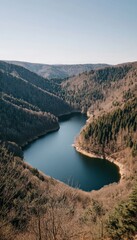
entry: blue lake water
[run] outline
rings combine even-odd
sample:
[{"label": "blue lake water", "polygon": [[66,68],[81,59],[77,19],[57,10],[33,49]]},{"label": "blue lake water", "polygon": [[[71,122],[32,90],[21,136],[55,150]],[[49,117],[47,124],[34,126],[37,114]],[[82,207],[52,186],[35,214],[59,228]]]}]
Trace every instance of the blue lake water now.
[{"label": "blue lake water", "polygon": [[87,157],[77,152],[72,145],[81,128],[85,125],[87,119],[85,115],[78,113],[71,116],[72,117],[67,117],[60,121],[60,129],[57,131],[46,135],[40,138],[27,146],[24,150],[24,155],[25,161],[32,165],[34,167],[40,170],[46,174],[70,185],[81,189],[87,191],[95,190],[99,189],[105,185],[115,182],[119,182],[120,176],[119,171],[117,166],[110,162],[105,160]]}]

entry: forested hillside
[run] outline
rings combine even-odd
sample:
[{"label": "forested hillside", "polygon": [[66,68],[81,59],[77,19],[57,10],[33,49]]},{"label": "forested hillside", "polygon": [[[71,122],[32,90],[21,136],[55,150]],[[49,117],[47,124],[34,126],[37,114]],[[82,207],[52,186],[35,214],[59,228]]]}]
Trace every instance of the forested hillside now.
[{"label": "forested hillside", "polygon": [[133,239],[133,237],[137,232],[137,183],[136,183],[131,194],[129,196],[127,200],[120,203],[113,211],[110,215],[107,223],[107,227],[108,233],[111,239],[117,239],[121,240],[126,239]]},{"label": "forested hillside", "polygon": [[58,97],[49,92],[52,87],[50,84],[50,82],[35,74],[22,67],[9,64],[4,62],[0,62],[0,92],[7,93],[5,94],[11,95],[15,98],[28,102],[28,103],[37,107],[42,111],[49,112],[57,116],[69,113],[71,111],[72,111],[71,107]]},{"label": "forested hillside", "polygon": [[[116,186],[112,186],[106,187],[95,194],[98,199],[104,198],[104,204],[107,204],[107,198],[108,200],[108,205],[111,200],[112,204],[110,209],[106,215],[106,224],[105,228],[106,232],[106,237],[98,239],[123,240],[136,239],[135,237],[137,233],[137,223],[136,225],[137,217],[136,215],[137,211],[137,194],[136,187],[132,181],[136,179],[137,171],[137,97],[136,99],[137,93],[134,88],[134,95],[129,89],[125,95],[124,93],[125,98],[120,102],[113,107],[108,108],[106,112],[102,111],[94,111],[91,116],[86,125],[82,130],[80,134],[76,139],[75,146],[78,151],[85,154],[89,156],[94,156],[107,159],[110,161],[112,161],[119,166],[119,170],[121,175],[120,183]],[[131,187],[135,189],[130,196],[130,191]],[[109,106],[113,106],[111,100]],[[134,78],[131,80],[134,81]]]},{"label": "forested hillside", "polygon": [[16,143],[21,146],[34,139],[39,136],[43,135],[50,131],[56,130],[60,127],[59,126],[57,118],[53,115],[49,113],[37,111],[36,112],[35,107],[32,111],[33,106],[29,105],[29,110],[28,108],[28,104],[27,106],[22,104],[22,101],[16,100],[15,102],[15,98],[12,102],[8,99],[12,100],[10,97],[3,95],[1,100],[0,103],[0,139],[4,141],[11,141]]},{"label": "forested hillside", "polygon": [[22,67],[11,64],[6,63],[1,61],[0,64],[0,140],[5,141],[11,141],[16,143],[21,146],[34,139],[50,131],[59,129],[58,119],[54,116],[59,116],[65,114],[71,113],[73,111],[71,107],[57,96],[51,93],[52,91],[52,85],[49,81]]},{"label": "forested hillside", "polygon": [[111,154],[127,147],[131,149],[132,155],[133,157],[137,156],[137,98],[133,98],[135,99],[129,101],[125,104],[123,108],[117,108],[117,110],[111,112],[100,116],[98,118],[94,119],[85,127],[81,133],[80,140],[79,144],[80,144],[84,147],[89,151],[92,149],[92,151],[103,155],[107,154]]},{"label": "forested hillside", "polygon": [[125,64],[118,65],[114,67],[108,67],[94,71],[93,70],[88,73],[86,72],[79,75],[66,81],[61,83],[62,90],[61,94],[63,99],[76,108],[80,109],[85,112],[88,110],[92,113],[95,111],[104,109],[105,105],[105,111],[110,109],[112,107],[116,107],[135,95],[137,87],[137,63],[131,63]]}]

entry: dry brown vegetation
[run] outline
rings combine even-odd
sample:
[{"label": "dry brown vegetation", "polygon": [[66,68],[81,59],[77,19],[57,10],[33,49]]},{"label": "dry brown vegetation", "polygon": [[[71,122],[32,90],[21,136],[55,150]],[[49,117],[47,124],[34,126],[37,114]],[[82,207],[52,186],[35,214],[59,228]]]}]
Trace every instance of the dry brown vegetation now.
[{"label": "dry brown vegetation", "polygon": [[115,183],[105,187],[98,191],[93,191],[89,193],[76,189],[74,189],[58,181],[44,175],[40,172],[22,161],[19,157],[14,157],[8,153],[5,147],[1,146],[0,163],[1,170],[0,183],[0,197],[1,201],[0,208],[0,232],[1,240],[8,240],[10,239],[23,240],[27,239],[32,240],[50,240],[54,239],[59,240],[67,240],[72,239],[76,240],[81,239],[89,239],[93,240],[102,239],[107,239],[106,225],[106,221],[111,210],[122,200],[126,199],[130,192],[131,193],[134,180],[133,176],[127,177],[117,184]]},{"label": "dry brown vegetation", "polygon": [[[109,235],[107,225],[111,214],[121,201],[127,202],[134,186],[137,166],[137,157],[131,154],[132,149],[125,145],[121,147],[121,137],[120,132],[117,136],[117,141],[118,146],[117,151],[110,152],[111,157],[121,163],[124,167],[124,175],[119,183],[114,183],[104,187],[100,190],[87,193],[78,189],[74,189],[50,177],[46,176],[37,170],[28,165],[20,158],[9,153],[4,145],[0,144],[0,169],[1,173],[0,178],[0,240],[7,240],[68,240],[70,239],[75,240],[124,240],[135,239],[135,230],[130,237],[124,235],[120,237]],[[112,111],[118,107],[123,107],[124,103],[136,96],[137,90],[137,63],[132,63],[126,70],[123,77],[115,81],[110,81],[107,86],[101,87],[105,98],[101,99],[90,99],[86,98],[87,104],[84,100],[86,96],[82,94],[84,84],[89,87],[89,93],[92,87],[89,82],[91,75],[95,75],[95,72],[81,74],[78,78],[73,78],[68,81],[70,85],[69,93],[74,94],[76,89],[77,102],[74,103],[81,109],[85,106],[84,110],[89,109],[90,117],[88,124],[90,123],[100,115],[105,112]],[[97,97],[101,97],[100,93],[96,91]],[[136,140],[136,131],[133,137]],[[124,68],[122,65],[122,75]],[[81,99],[79,105],[79,96]],[[92,108],[90,103],[93,103]],[[85,81],[87,78],[87,84]]]},{"label": "dry brown vegetation", "polygon": [[128,64],[123,64],[112,67],[108,67],[94,71],[86,72],[72,78],[62,83],[63,94],[63,98],[76,108],[80,109],[86,113],[88,110],[88,114],[95,117],[99,115],[110,111],[117,108],[118,106],[122,106],[125,101],[132,98],[134,96],[136,96],[137,88],[137,62]]},{"label": "dry brown vegetation", "polygon": [[[0,188],[0,197],[1,201],[0,210],[0,233],[1,239],[26,239],[26,235],[28,239],[78,239],[84,235],[88,235],[91,231],[87,223],[83,225],[84,217],[84,211],[87,215],[87,206],[95,206],[99,204],[98,202],[92,200],[88,194],[84,194],[82,191],[73,189],[64,184],[44,175],[23,162],[20,158],[16,157],[8,153],[4,146],[1,146],[0,162],[1,172],[0,181],[1,179]],[[94,207],[95,217],[94,222],[96,219],[96,207]]]}]

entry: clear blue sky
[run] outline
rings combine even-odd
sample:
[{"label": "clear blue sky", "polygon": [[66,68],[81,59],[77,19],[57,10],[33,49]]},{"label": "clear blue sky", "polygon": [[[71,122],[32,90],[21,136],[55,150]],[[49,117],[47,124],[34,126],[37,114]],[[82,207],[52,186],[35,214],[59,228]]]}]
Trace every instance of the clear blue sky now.
[{"label": "clear blue sky", "polygon": [[54,64],[86,63],[109,63],[114,64],[137,60],[137,0],[0,0],[0,60],[15,60]]}]

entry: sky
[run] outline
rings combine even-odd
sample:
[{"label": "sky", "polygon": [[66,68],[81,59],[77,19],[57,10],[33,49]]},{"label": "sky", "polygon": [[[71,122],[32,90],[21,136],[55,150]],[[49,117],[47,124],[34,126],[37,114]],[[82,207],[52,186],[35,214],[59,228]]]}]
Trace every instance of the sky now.
[{"label": "sky", "polygon": [[124,62],[137,61],[137,0],[0,0],[0,60],[13,60],[51,64],[67,64],[100,63],[116,64]]}]

